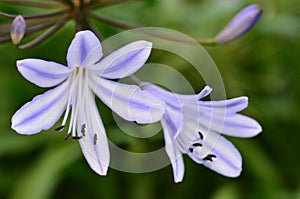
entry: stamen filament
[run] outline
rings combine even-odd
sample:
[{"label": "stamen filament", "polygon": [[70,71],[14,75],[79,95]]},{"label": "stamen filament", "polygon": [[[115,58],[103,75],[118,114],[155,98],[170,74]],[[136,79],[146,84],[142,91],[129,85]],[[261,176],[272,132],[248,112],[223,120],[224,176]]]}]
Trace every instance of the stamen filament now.
[{"label": "stamen filament", "polygon": [[70,137],[71,133],[67,133],[66,137],[64,139],[65,141]]},{"label": "stamen filament", "polygon": [[[88,77],[87,79],[88,72],[87,74],[88,71],[83,68],[79,71],[80,73],[80,77],[78,89],[78,93],[79,97],[77,97],[79,106],[78,104],[77,108],[78,112],[76,117],[78,117],[79,119],[78,121],[82,124],[81,127],[80,132],[78,129],[77,133],[81,138],[84,137],[89,130],[89,124],[90,118],[86,118],[88,117],[88,114],[86,114],[87,108],[87,101],[86,99],[88,94],[87,92],[89,88],[88,85]],[[80,118],[78,115],[78,114],[81,114]]]},{"label": "stamen filament", "polygon": [[70,77],[71,84],[70,93],[69,91],[69,96],[68,100],[65,114],[63,120],[62,125],[63,127],[66,123],[69,113],[70,109],[72,105],[71,106],[71,101],[73,98],[74,89],[75,85],[73,82],[76,77],[76,72],[73,72],[71,79]]},{"label": "stamen filament", "polygon": [[75,70],[73,76],[74,74],[74,80],[72,80],[72,87],[70,91],[70,95],[69,97],[71,98],[72,106],[70,121],[68,131],[69,132],[71,133],[74,138],[76,135],[76,131],[74,134],[73,128],[74,118],[75,110],[77,106],[77,99],[76,101],[77,93],[77,89],[76,89],[78,85],[78,81],[79,81],[78,79],[77,70]]},{"label": "stamen filament", "polygon": [[77,130],[76,128],[78,115],[79,109],[82,105],[82,83],[83,69],[79,67],[78,66],[77,79],[76,85],[78,86],[76,90],[75,96],[76,102],[74,115],[74,119],[72,121],[72,133],[73,137],[76,137],[77,135]]}]

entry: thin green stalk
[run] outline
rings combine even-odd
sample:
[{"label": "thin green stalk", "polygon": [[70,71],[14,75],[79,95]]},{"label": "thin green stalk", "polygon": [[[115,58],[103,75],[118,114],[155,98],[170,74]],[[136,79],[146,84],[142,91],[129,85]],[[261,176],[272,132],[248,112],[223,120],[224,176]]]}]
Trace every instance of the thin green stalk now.
[{"label": "thin green stalk", "polygon": [[[148,30],[143,29],[140,27],[118,20],[96,13],[91,13],[91,16],[96,19],[100,21],[111,25],[116,26],[120,28],[130,30],[134,30],[140,32],[160,38],[168,40],[182,42],[187,43],[191,43],[191,40],[187,39],[183,37],[173,36],[168,34],[164,34],[160,32],[155,32],[151,30],[147,29]],[[216,41],[214,38],[204,39],[193,38],[196,42],[202,45],[212,46],[217,45]]]}]

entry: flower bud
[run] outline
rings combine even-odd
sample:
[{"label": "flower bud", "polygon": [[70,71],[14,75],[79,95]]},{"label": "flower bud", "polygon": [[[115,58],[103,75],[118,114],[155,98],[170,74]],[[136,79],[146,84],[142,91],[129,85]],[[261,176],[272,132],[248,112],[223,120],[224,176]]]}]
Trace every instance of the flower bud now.
[{"label": "flower bud", "polygon": [[253,27],[260,18],[262,14],[262,9],[257,5],[253,4],[253,5],[248,6],[235,15],[233,19],[230,21],[228,25],[223,28],[223,29],[215,38],[218,44],[224,44],[236,39],[245,33]]},{"label": "flower bud", "polygon": [[25,34],[26,28],[26,22],[22,16],[20,15],[19,15],[15,17],[11,25],[10,32],[11,39],[14,45],[17,45],[22,39]]}]

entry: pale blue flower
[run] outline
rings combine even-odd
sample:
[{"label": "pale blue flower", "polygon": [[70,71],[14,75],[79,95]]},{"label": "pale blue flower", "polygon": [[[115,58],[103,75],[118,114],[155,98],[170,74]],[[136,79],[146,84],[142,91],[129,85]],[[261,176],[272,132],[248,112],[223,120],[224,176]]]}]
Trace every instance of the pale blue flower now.
[{"label": "pale blue flower", "polygon": [[253,4],[248,6],[243,9],[233,17],[233,19],[229,22],[227,26],[223,28],[223,29],[215,38],[218,44],[224,44],[236,39],[247,32],[249,30],[254,26],[261,17],[263,12],[260,6],[256,5],[257,4]]},{"label": "pale blue flower", "polygon": [[130,121],[135,121],[138,123],[152,123],[160,120],[164,111],[164,102],[136,86],[123,84],[109,80],[125,77],[133,73],[143,66],[150,55],[152,44],[146,41],[139,41],[133,42],[119,49],[101,60],[102,56],[102,48],[100,43],[96,36],[90,31],[82,31],[77,33],[69,47],[67,55],[67,67],[58,63],[36,59],[26,59],[17,61],[17,66],[19,71],[26,79],[40,87],[57,87],[48,91],[41,95],[36,96],[32,101],[27,103],[16,112],[12,118],[12,128],[20,134],[34,134],[48,129],[54,125],[65,111],[65,114],[61,126],[55,130],[59,131],[63,130],[70,115],[68,131],[66,139],[71,136],[79,142],[84,155],[91,168],[100,175],[106,175],[110,158],[106,133],[94,100],[94,93],[109,107],[123,118]]},{"label": "pale blue flower", "polygon": [[174,179],[175,183],[182,181],[184,174],[184,164],[182,154],[186,154],[196,162],[205,166],[225,176],[231,177],[235,177],[239,176],[242,169],[242,162],[241,155],[231,142],[220,134],[244,138],[254,136],[261,132],[261,127],[259,123],[253,119],[237,113],[248,106],[248,97],[240,97],[227,100],[213,101],[199,101],[204,97],[210,94],[212,90],[208,85],[198,95],[182,95],[172,93],[152,84],[143,84],[142,88],[154,95],[164,100],[166,104],[166,111],[161,121],[163,127],[165,142],[165,148],[170,160],[172,164]]}]

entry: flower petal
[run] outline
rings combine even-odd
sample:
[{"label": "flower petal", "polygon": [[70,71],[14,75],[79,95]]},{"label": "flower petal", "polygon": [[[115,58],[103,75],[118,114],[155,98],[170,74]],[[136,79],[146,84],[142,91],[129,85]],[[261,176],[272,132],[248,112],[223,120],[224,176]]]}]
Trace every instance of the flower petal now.
[{"label": "flower petal", "polygon": [[175,183],[181,182],[183,180],[184,174],[184,163],[182,155],[182,153],[180,150],[173,141],[175,133],[177,132],[177,128],[174,129],[174,125],[170,125],[170,122],[174,122],[165,118],[163,122],[162,120],[163,132],[164,132],[165,148],[166,152],[170,160],[172,166],[174,179]]},{"label": "flower petal", "polygon": [[142,88],[142,89],[147,91],[156,96],[159,98],[163,99],[165,102],[167,104],[173,107],[177,107],[179,109],[184,106],[184,105],[189,104],[192,102],[197,102],[198,100],[198,95],[191,95],[175,94],[177,93],[170,92],[153,84],[149,83],[145,83],[141,86]]},{"label": "flower petal", "polygon": [[162,117],[164,113],[165,109],[165,103],[161,100],[152,95],[146,91],[143,91],[138,87],[134,85],[128,85],[115,82],[101,78],[98,78],[94,76],[91,81],[92,89],[101,100],[116,113],[121,117],[126,120],[131,121],[135,121],[142,124],[147,123],[151,123],[159,121]]},{"label": "flower petal", "polygon": [[163,128],[166,128],[173,139],[176,135],[177,135],[177,133],[181,131],[184,124],[185,124],[184,121],[183,115],[180,109],[169,106],[166,106],[166,111],[164,115],[163,120],[161,121]]},{"label": "flower petal", "polygon": [[129,44],[113,52],[91,68],[99,76],[110,79],[117,79],[121,78],[126,77],[134,73],[138,70],[144,65],[148,58],[150,54],[152,46],[152,43],[145,41],[136,41]]},{"label": "flower petal", "polygon": [[65,80],[68,76],[70,72],[70,70],[66,67],[57,63],[38,59],[23,59],[25,60],[21,60],[17,61],[17,66],[19,71],[26,79],[35,84],[41,87],[52,87],[57,85]]},{"label": "flower petal", "polygon": [[213,101],[199,101],[198,103],[200,107],[201,110],[206,110],[210,112],[222,113],[229,114],[238,112],[244,110],[248,105],[248,98],[246,97],[238,97],[236,98],[231,99],[227,100]]},{"label": "flower petal", "polygon": [[109,150],[106,133],[102,122],[96,105],[91,92],[90,91],[86,99],[86,108],[83,108],[83,112],[82,117],[80,117],[79,125],[77,130],[82,132],[81,125],[85,124],[86,126],[83,138],[79,140],[82,151],[86,159],[90,166],[94,171],[100,175],[106,175],[108,168],[110,160]]},{"label": "flower petal", "polygon": [[194,161],[207,167],[225,176],[230,177],[236,177],[240,175],[242,168],[242,158],[239,152],[231,142],[226,139],[222,136],[216,133],[210,132],[204,136],[203,140],[197,140],[200,142],[202,141],[202,147],[196,147],[193,151],[188,153],[188,154]]},{"label": "flower petal", "polygon": [[53,126],[60,117],[65,109],[67,104],[67,95],[69,84],[69,80],[58,87],[48,91],[41,95],[36,96],[32,101],[25,104],[13,115],[12,120],[12,128],[16,131],[21,134],[34,134],[39,132],[42,130],[46,130]]},{"label": "flower petal", "polygon": [[199,100],[207,96],[212,92],[212,88],[208,86],[206,86],[200,91],[201,92],[197,94],[197,96],[198,100]]},{"label": "flower petal", "polygon": [[204,133],[211,131],[218,133],[224,134],[237,137],[252,137],[256,135],[262,131],[260,124],[255,120],[249,117],[236,113],[236,112],[244,109],[247,105],[248,99],[245,97],[240,97],[229,100],[215,101],[198,101],[196,106],[191,103],[185,105],[181,107],[183,117],[185,121],[181,131],[185,131],[184,135],[176,135],[175,137],[180,136],[178,137],[185,136],[180,142],[181,150],[185,150],[191,143],[195,138],[197,131]]},{"label": "flower petal", "polygon": [[[223,112],[219,110],[216,110],[212,108],[211,110],[207,109],[201,112],[201,116],[200,125],[201,125],[205,128],[227,135],[238,137],[243,137],[243,138],[256,136],[258,134],[262,131],[262,129],[259,123],[255,120],[249,117],[240,114],[234,113],[234,110],[226,109],[225,108]],[[237,110],[241,108],[241,106],[234,106],[236,107],[232,107],[232,109],[237,109]],[[202,111],[201,107],[200,108]],[[228,113],[225,112],[227,111]]]},{"label": "flower petal", "polygon": [[73,68],[79,66],[84,67],[89,66],[94,64],[101,59],[102,55],[102,48],[100,43],[97,37],[90,31],[79,31],[75,36],[70,45],[68,50],[67,57],[68,66],[69,68]]}]

